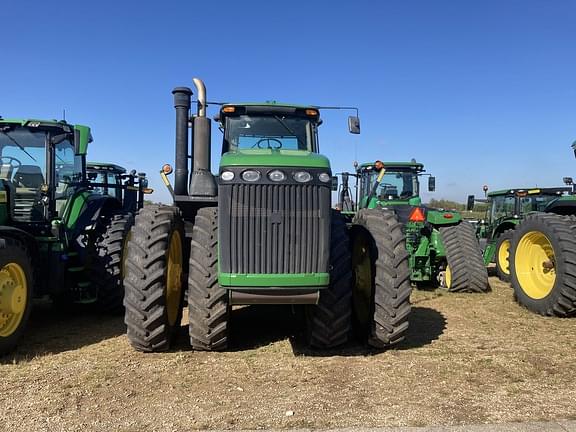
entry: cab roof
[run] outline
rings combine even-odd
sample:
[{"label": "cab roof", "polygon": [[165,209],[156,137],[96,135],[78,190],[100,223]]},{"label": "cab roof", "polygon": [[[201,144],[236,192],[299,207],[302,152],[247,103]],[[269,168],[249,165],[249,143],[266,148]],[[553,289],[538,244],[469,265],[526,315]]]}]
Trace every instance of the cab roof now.
[{"label": "cab roof", "polygon": [[518,194],[535,195],[561,195],[564,193],[571,192],[573,188],[567,187],[543,188],[534,187],[530,188],[516,188],[500,190],[488,192],[487,197],[504,196],[513,196]]},{"label": "cab roof", "polygon": [[[424,171],[424,164],[417,162],[401,162],[381,161],[386,169],[410,169],[415,171],[419,173]],[[359,171],[366,169],[371,169],[375,162],[371,162],[369,163],[365,163],[361,164],[358,168]]]},{"label": "cab roof", "polygon": [[87,170],[104,171],[111,172],[115,174],[122,174],[126,173],[126,169],[123,167],[112,163],[102,162],[87,162]]}]

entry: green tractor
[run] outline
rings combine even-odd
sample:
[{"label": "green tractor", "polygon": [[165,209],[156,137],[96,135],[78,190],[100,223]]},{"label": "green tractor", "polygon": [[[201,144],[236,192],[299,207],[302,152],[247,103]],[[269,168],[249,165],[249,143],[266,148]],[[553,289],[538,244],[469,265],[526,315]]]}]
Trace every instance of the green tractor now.
[{"label": "green tractor", "polygon": [[[514,230],[511,240],[509,257],[511,282],[516,300],[528,309],[541,315],[563,317],[576,316],[576,195],[571,194],[558,197],[547,204],[544,212],[535,212],[527,214]],[[571,178],[565,178],[565,184],[574,186]],[[576,156],[576,141],[572,146]]]},{"label": "green tractor", "polygon": [[566,198],[560,198],[573,191],[571,187],[539,188],[534,188],[524,188],[508,189],[489,192],[486,199],[477,199],[472,195],[468,196],[467,210],[472,210],[475,201],[487,203],[486,216],[477,226],[477,233],[483,253],[485,267],[492,263],[496,264],[496,273],[499,279],[506,282],[510,281],[509,255],[510,243],[514,230],[527,214],[534,212],[547,212],[552,211]]},{"label": "green tractor", "polygon": [[[194,79],[198,97],[196,115],[190,116],[192,90],[183,86],[173,90],[176,113],[176,149],[173,187],[167,179],[173,168],[165,164],[161,176],[174,197],[174,205],[145,206],[137,215],[127,246],[125,317],[128,339],[135,349],[145,352],[167,351],[180,324],[184,304],[188,306],[190,343],[195,350],[226,350],[229,342],[229,326],[232,306],[263,304],[305,304],[308,342],[316,348],[336,347],[348,341],[352,323],[353,272],[347,226],[339,213],[331,209],[332,176],[329,160],[319,153],[318,128],[321,123],[319,107],[282,104],[276,102],[223,104],[216,119],[223,134],[222,151],[217,177],[210,172],[211,120],[206,117],[206,90],[202,80]],[[401,340],[407,327],[410,285],[384,280],[365,302],[365,338],[372,346],[385,347]],[[386,234],[383,242],[390,250],[380,250],[380,266],[387,264],[394,279],[401,279],[408,269],[400,249]],[[360,133],[358,116],[349,118],[349,132]],[[193,131],[193,155],[189,155],[189,126]],[[394,240],[402,234],[394,231]]]},{"label": "green tractor", "polygon": [[83,303],[96,303],[104,311],[121,310],[123,296],[121,270],[123,240],[132,223],[132,215],[124,213],[117,200],[92,192],[86,178],[86,153],[91,136],[89,127],[56,121],[0,119],[0,353],[5,353],[13,348],[21,336],[30,313],[32,298],[48,296],[60,304]]},{"label": "green tractor", "polygon": [[[484,265],[473,225],[463,220],[459,212],[432,208],[423,205],[420,195],[420,177],[426,175],[423,164],[416,162],[413,158],[412,162],[384,162],[366,163],[356,166],[356,173],[352,174],[356,179],[356,204],[352,204],[350,190],[344,177],[338,206],[356,222],[362,215],[375,209],[387,209],[396,215],[405,234],[405,245],[409,257],[410,279],[414,284],[438,282],[442,286],[453,292],[485,292],[488,288],[487,272]],[[428,180],[428,191],[435,191],[435,178],[430,176]],[[361,254],[353,253],[354,259],[360,259]]]},{"label": "green tractor", "polygon": [[148,187],[148,181],[145,173],[138,173],[134,170],[128,172],[125,168],[115,164],[103,162],[87,162],[87,177],[92,187],[96,192],[116,198],[121,204],[123,208],[126,212],[134,213],[143,207],[145,195],[153,193],[153,189]]}]

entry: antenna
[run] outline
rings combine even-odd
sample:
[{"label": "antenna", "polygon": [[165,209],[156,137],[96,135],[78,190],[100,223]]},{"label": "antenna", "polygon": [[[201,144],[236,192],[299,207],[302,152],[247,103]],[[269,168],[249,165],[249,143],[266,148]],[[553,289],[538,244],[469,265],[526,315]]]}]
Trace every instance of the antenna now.
[{"label": "antenna", "polygon": [[66,121],[66,111],[64,107],[63,110],[63,120]]}]

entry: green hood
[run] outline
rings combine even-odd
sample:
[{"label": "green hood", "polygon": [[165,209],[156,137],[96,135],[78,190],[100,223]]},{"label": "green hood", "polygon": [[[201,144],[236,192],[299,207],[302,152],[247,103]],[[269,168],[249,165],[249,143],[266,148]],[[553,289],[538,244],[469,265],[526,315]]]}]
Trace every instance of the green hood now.
[{"label": "green hood", "polygon": [[324,156],[311,152],[299,150],[253,149],[245,149],[228,152],[222,155],[219,167],[242,166],[294,167],[313,168],[323,168],[330,169],[329,160]]}]

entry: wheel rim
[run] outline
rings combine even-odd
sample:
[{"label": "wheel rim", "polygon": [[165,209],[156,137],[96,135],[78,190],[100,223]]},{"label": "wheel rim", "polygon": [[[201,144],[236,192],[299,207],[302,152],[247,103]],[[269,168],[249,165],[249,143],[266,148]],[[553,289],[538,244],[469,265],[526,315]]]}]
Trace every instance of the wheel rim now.
[{"label": "wheel rim", "polygon": [[25,313],[28,300],[28,285],[26,275],[22,267],[16,263],[12,262],[3,266],[0,270],[0,337],[7,337],[13,334],[19,327]]},{"label": "wheel rim", "polygon": [[183,263],[181,237],[179,231],[174,231],[170,238],[168,253],[167,278],[166,287],[166,303],[169,326],[175,326],[179,311],[182,287],[182,261]]},{"label": "wheel rim", "polygon": [[555,256],[552,244],[546,236],[540,232],[536,231],[532,231],[523,235],[518,244],[514,259],[516,274],[520,288],[528,297],[538,300],[543,298],[550,294],[554,286],[556,278]]},{"label": "wheel rim", "polygon": [[447,289],[451,288],[452,280],[451,268],[450,265],[447,265],[445,271],[445,285]]},{"label": "wheel rim", "polygon": [[498,265],[500,269],[503,273],[508,275],[510,273],[509,266],[509,258],[510,240],[507,239],[502,241],[498,250]]},{"label": "wheel rim", "polygon": [[353,247],[353,265],[355,276],[355,285],[353,293],[353,302],[355,315],[361,325],[367,325],[370,321],[372,286],[372,266],[370,254],[370,246],[366,236],[358,236]]}]

